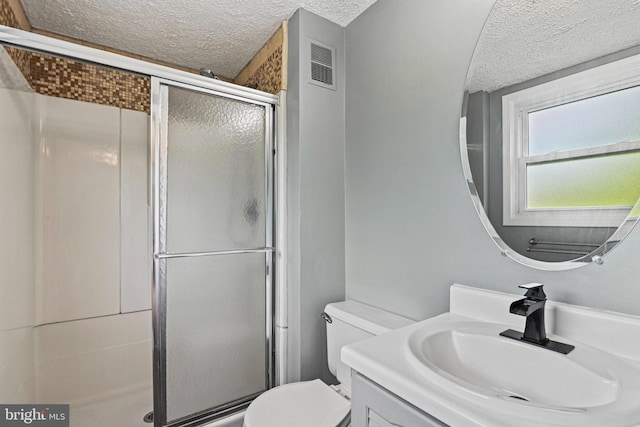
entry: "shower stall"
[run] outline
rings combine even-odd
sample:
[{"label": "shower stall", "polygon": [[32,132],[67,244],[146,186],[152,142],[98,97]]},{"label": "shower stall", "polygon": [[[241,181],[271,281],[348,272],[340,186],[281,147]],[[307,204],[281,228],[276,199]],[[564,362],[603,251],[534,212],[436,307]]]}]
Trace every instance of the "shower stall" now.
[{"label": "shower stall", "polygon": [[280,269],[276,248],[276,121],[278,98],[268,94],[0,26],[0,197],[0,267],[4,273],[0,288],[0,404],[69,404],[71,427],[189,426],[206,424],[242,410],[258,395],[275,384],[274,312]]},{"label": "shower stall", "polygon": [[152,87],[152,118],[154,133],[154,296],[154,318],[157,348],[155,352],[156,382],[161,388],[155,396],[156,415],[161,424],[233,412],[272,385],[273,223],[273,120],[271,105],[240,97],[223,96],[216,92],[153,78]]}]

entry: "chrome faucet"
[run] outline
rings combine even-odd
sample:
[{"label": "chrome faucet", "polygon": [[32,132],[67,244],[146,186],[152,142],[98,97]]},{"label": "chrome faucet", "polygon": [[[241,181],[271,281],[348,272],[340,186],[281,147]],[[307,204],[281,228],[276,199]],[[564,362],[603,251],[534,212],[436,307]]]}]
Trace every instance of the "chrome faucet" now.
[{"label": "chrome faucet", "polygon": [[545,304],[547,300],[546,295],[543,290],[543,285],[539,283],[531,283],[518,286],[527,290],[523,298],[514,302],[510,306],[510,313],[526,317],[525,328],[524,333],[509,329],[504,331],[499,335],[509,338],[518,340],[555,351],[563,354],[567,354],[574,349],[574,346],[550,340],[546,337],[545,320]]}]

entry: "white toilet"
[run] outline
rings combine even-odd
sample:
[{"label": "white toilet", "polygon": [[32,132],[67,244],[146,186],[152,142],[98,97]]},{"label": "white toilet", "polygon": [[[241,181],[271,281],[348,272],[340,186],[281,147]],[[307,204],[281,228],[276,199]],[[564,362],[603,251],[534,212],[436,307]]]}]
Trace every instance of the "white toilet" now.
[{"label": "white toilet", "polygon": [[395,329],[411,324],[412,320],[354,301],[344,301],[330,304],[325,307],[325,317],[327,329],[327,354],[329,370],[341,382],[336,386],[330,386],[319,380],[300,382],[282,385],[265,392],[251,403],[245,414],[244,427],[341,427],[349,424],[351,385],[351,369],[340,361],[340,354],[343,346]]}]

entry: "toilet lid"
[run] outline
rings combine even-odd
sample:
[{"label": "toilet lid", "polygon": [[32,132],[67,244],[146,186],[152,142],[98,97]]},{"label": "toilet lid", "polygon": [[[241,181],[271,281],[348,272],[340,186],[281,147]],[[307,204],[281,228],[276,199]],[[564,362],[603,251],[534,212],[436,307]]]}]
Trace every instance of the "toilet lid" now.
[{"label": "toilet lid", "polygon": [[278,427],[282,426],[293,427],[297,426],[304,427],[334,427],[340,425],[350,411],[350,402],[320,380],[314,380],[283,385],[267,391],[253,401],[245,413],[244,423],[246,427]]}]

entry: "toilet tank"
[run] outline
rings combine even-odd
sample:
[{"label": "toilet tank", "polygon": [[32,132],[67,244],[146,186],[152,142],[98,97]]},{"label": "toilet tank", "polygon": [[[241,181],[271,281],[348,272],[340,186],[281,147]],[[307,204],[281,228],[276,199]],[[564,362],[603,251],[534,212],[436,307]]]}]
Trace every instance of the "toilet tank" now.
[{"label": "toilet tank", "polygon": [[344,301],[328,304],[325,308],[325,312],[331,320],[326,319],[327,343],[327,357],[329,370],[337,378],[340,383],[350,391],[351,378],[350,368],[342,363],[340,357],[343,346],[414,323],[414,321],[378,308],[354,301]]}]

